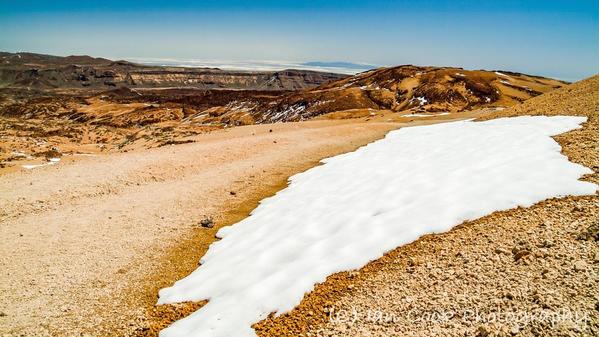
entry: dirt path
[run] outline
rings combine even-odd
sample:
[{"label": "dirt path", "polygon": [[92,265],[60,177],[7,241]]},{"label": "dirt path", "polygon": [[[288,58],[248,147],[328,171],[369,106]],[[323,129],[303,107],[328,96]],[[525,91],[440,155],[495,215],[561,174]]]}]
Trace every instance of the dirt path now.
[{"label": "dirt path", "polygon": [[[0,332],[31,335],[79,335],[84,332],[94,335],[128,335],[142,326],[146,316],[144,303],[156,301],[156,289],[169,284],[192,270],[204,250],[213,239],[216,229],[201,228],[198,223],[207,215],[214,216],[217,226],[229,222],[247,213],[256,202],[284,185],[288,176],[314,165],[322,158],[350,150],[379,138],[398,125],[390,123],[356,123],[321,121],[308,123],[243,127],[201,136],[196,143],[129,153],[85,158],[75,163],[45,167],[26,172],[0,176],[0,237],[4,238],[0,250],[2,275],[0,285]],[[194,249],[180,249],[186,243],[197,245]]]},{"label": "dirt path", "polygon": [[[94,336],[152,335],[163,325],[189,311],[189,306],[154,309],[157,291],[191,272],[211,242],[218,227],[240,220],[255,207],[258,201],[284,187],[288,177],[315,165],[322,158],[349,151],[380,138],[390,130],[406,124],[357,120],[353,121],[322,121],[241,127],[199,136],[195,143],[120,154],[81,158],[76,161],[0,176],[0,235],[3,239],[0,249],[0,332],[9,336],[78,336],[88,334]],[[201,227],[199,223],[206,216],[213,216],[217,226],[210,229]],[[429,123],[433,121],[415,121],[411,124]]]}]

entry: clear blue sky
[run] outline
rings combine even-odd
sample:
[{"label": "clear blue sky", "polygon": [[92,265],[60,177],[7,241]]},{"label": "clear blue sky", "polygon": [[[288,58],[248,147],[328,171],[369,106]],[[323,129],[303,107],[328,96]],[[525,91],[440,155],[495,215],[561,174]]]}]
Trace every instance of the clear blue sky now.
[{"label": "clear blue sky", "polygon": [[0,51],[27,51],[60,55],[83,54],[113,58],[156,58],[222,60],[350,61],[384,65],[412,64],[427,65],[451,65],[474,69],[505,69],[574,80],[599,73],[599,1],[515,1],[511,0],[445,1],[355,1],[351,0],[307,1],[177,1],[82,1],[30,1],[0,0]]}]

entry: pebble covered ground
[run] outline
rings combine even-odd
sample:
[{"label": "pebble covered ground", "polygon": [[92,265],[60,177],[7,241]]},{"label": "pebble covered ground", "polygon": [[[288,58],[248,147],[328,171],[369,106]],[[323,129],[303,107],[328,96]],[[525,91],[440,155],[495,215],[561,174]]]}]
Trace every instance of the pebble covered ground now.
[{"label": "pebble covered ground", "polygon": [[[494,213],[478,220],[465,223],[446,233],[426,236],[413,243],[396,249],[357,271],[339,273],[331,276],[307,295],[299,306],[289,313],[267,319],[254,326],[259,336],[556,336],[599,336],[599,195],[550,199],[530,207]],[[529,100],[518,106],[494,113],[486,118],[526,115],[586,115],[589,119],[584,128],[555,137],[571,161],[587,166],[596,172],[582,179],[599,184],[599,75],[589,79]]]}]

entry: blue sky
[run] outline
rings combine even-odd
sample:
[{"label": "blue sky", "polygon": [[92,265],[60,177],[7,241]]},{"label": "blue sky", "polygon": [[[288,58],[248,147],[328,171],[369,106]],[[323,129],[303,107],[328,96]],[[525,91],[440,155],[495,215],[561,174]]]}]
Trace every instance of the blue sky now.
[{"label": "blue sky", "polygon": [[0,1],[0,51],[28,51],[60,55],[83,54],[113,58],[155,58],[217,60],[349,61],[381,65],[407,64],[460,66],[471,69],[503,69],[575,80],[599,73],[599,1],[466,1],[462,0],[446,1],[286,1],[110,1]]}]

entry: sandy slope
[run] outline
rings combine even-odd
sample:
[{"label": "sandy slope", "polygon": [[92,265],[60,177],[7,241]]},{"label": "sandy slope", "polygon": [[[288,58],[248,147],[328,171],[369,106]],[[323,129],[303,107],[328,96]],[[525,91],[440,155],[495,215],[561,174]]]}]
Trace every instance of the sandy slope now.
[{"label": "sandy slope", "polygon": [[[358,271],[333,275],[304,298],[301,305],[288,314],[267,319],[255,326],[260,336],[550,336],[599,336],[599,195],[585,197],[571,197],[547,200],[532,207],[494,213],[481,219],[463,224],[448,233],[427,236],[411,244],[396,249]],[[599,75],[589,79],[529,100],[518,106],[485,116],[489,118],[523,115],[588,115],[588,121],[583,128],[555,137],[570,160],[586,166],[595,171],[584,179],[599,184]]]},{"label": "sandy slope", "polygon": [[[78,335],[88,333],[94,336],[151,334],[182,313],[153,310],[157,290],[188,274],[213,240],[217,228],[246,216],[259,200],[284,187],[287,177],[315,165],[322,158],[349,151],[381,137],[388,131],[406,124],[372,121],[365,123],[363,119],[351,121],[322,121],[241,127],[198,136],[196,143],[125,153],[81,158],[76,161],[0,176],[0,236],[4,239],[0,247],[0,332],[12,335]],[[214,216],[217,226],[211,230],[198,225],[206,214]],[[431,123],[430,119],[411,123]]]}]

